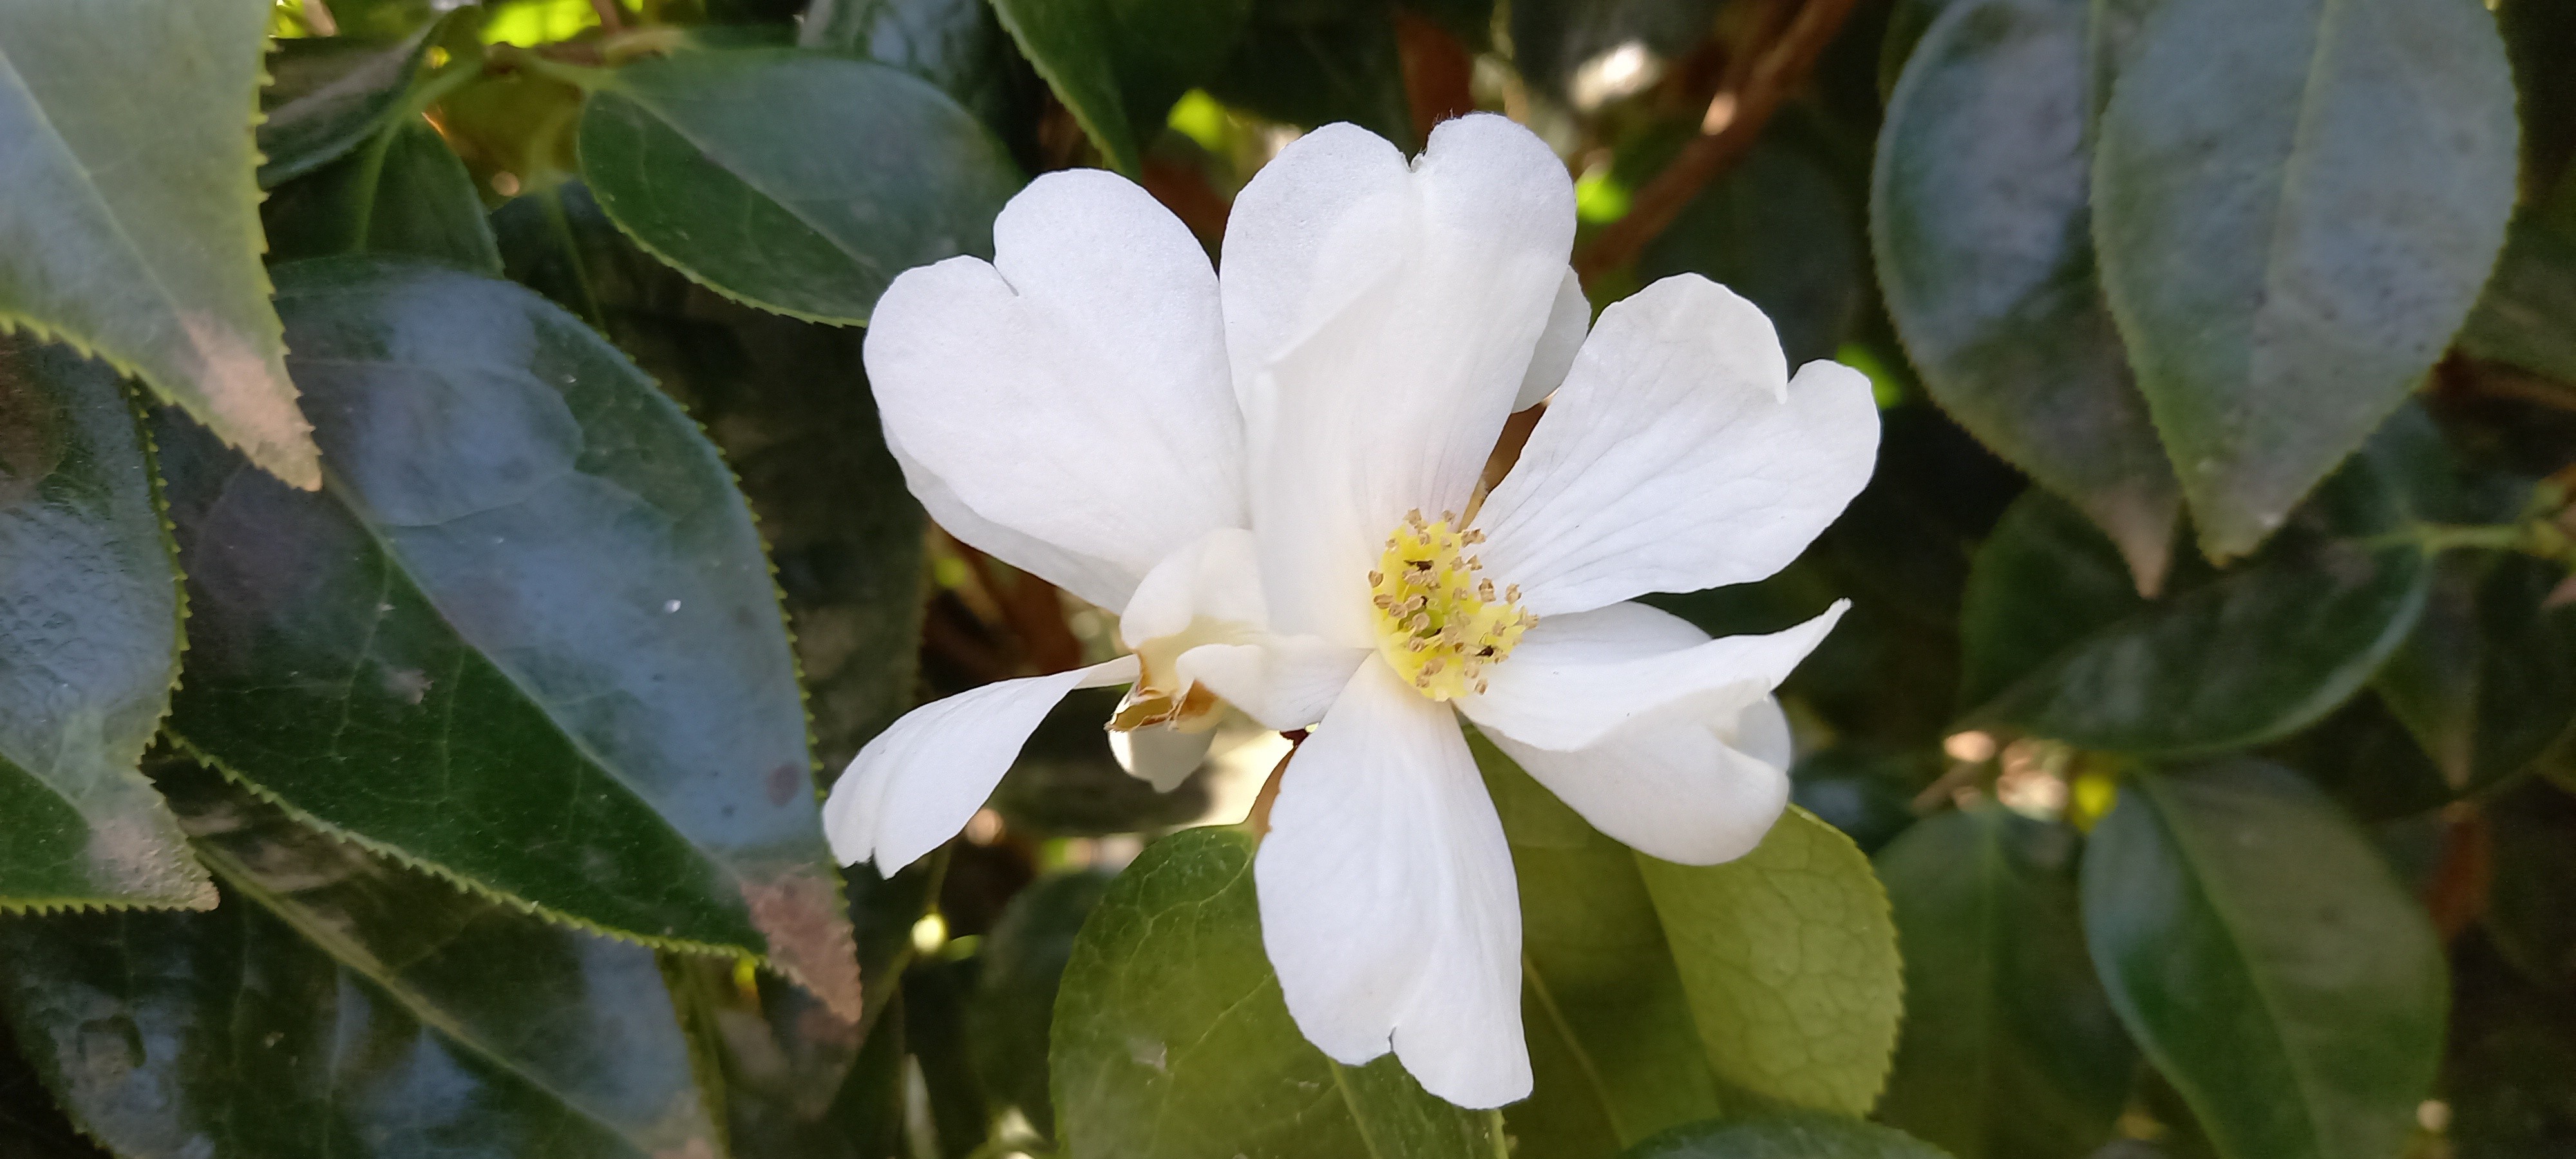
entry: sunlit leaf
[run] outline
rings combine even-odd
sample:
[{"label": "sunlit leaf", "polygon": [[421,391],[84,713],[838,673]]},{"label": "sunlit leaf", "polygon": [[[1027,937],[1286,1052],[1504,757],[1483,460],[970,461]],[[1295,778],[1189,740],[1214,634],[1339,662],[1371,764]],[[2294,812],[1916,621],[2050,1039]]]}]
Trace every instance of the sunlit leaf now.
[{"label": "sunlit leaf", "polygon": [[334,470],[322,494],[299,494],[244,473],[240,462],[168,422],[159,427],[196,631],[170,729],[226,769],[313,820],[480,890],[658,945],[756,951],[853,1018],[859,1001],[838,877],[823,846],[790,650],[755,529],[716,452],[677,408],[592,330],[523,289],[442,267],[374,258],[334,258],[281,268],[281,303]]},{"label": "sunlit leaf", "polygon": [[0,325],[28,326],[103,357],[190,412],[265,469],[302,488],[319,486],[317,451],[283,364],[279,325],[261,266],[251,125],[269,4],[264,0],[215,0],[175,5],[146,0],[0,5],[0,189],[0,253]]},{"label": "sunlit leaf", "polygon": [[347,37],[296,38],[278,41],[265,62],[270,81],[258,93],[262,119],[255,138],[263,159],[258,172],[259,185],[269,188],[315,170],[375,137],[395,112],[421,68],[433,35],[443,25],[435,21],[390,44]]},{"label": "sunlit leaf", "polygon": [[216,900],[206,871],[185,848],[177,823],[136,766],[168,706],[181,648],[179,587],[172,550],[160,525],[152,466],[124,386],[110,369],[59,346],[0,334],[0,779],[0,910],[105,905],[207,908]]},{"label": "sunlit leaf", "polygon": [[2094,174],[2095,231],[2104,288],[2207,554],[2221,559],[2251,552],[2417,383],[2467,316],[2492,265],[2515,194],[2514,91],[2492,16],[2462,0],[2316,0],[2250,5],[2230,0],[2168,0],[2148,17],[2102,117]]},{"label": "sunlit leaf", "polygon": [[1253,0],[993,0],[994,8],[1018,46],[1112,167],[1133,176],[1140,171],[1143,150],[1182,94],[1215,78],[1243,31]]}]

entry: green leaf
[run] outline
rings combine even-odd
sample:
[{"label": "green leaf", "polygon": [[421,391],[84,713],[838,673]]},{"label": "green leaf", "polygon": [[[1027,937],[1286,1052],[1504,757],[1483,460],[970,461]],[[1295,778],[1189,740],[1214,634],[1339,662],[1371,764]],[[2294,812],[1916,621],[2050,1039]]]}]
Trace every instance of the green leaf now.
[{"label": "green leaf", "polygon": [[1418,148],[1391,12],[1384,5],[1344,5],[1317,18],[1304,18],[1294,0],[1258,0],[1231,57],[1209,82],[1210,92],[1225,102],[1269,118],[1309,128],[1340,121],[1355,123],[1410,151]]},{"label": "green leaf", "polygon": [[1514,62],[1531,83],[1561,96],[1580,65],[1635,41],[1666,61],[1683,57],[1710,37],[1722,0],[1541,0],[1510,5],[1509,20]]},{"label": "green leaf", "polygon": [[2220,559],[2249,553],[2413,389],[2468,314],[2495,258],[2514,197],[2516,135],[2511,80],[2492,16],[2464,0],[2314,0],[2254,5],[2228,0],[2167,0],[2148,17],[2103,115],[2094,171],[2095,234],[2108,299],[2208,555]]},{"label": "green leaf", "polygon": [[354,155],[277,189],[263,209],[273,261],[356,253],[394,254],[429,258],[482,273],[498,276],[503,268],[481,199],[465,169],[436,130],[418,118],[387,126]]},{"label": "green leaf", "polygon": [[1930,817],[1888,846],[1875,861],[1890,898],[1904,956],[1906,1020],[1880,1117],[1965,1159],[2058,1159],[2087,1153],[2107,1140],[2127,1098],[2138,1060],[2087,958],[2078,912],[2075,831],[2062,823],[2036,821],[1990,804]]},{"label": "green leaf", "polygon": [[2118,804],[2094,831],[2082,871],[2084,926],[2094,960],[2122,1021],[2187,1103],[2226,1159],[2384,1159],[2400,1152],[2431,1083],[2443,1041],[2447,993],[2442,952],[2422,908],[2404,891],[2369,840],[2316,789],[2279,766],[2241,758],[2182,772],[2145,774],[2125,784]]},{"label": "green leaf", "polygon": [[620,68],[591,94],[578,131],[582,173],[607,214],[643,247],[712,289],[765,309],[815,321],[864,324],[879,294],[901,271],[960,253],[989,254],[992,219],[1022,180],[1003,148],[975,118],[926,81],[881,65],[791,48],[691,52]]},{"label": "green leaf", "polygon": [[25,1056],[11,1045],[5,1022],[0,1022],[0,1147],[15,1159],[115,1159],[79,1133],[44,1089]]},{"label": "green leaf", "polygon": [[0,998],[41,1076],[83,1129],[125,1156],[158,1159],[358,1159],[421,1154],[636,1159],[717,1154],[721,1143],[694,1088],[689,1056],[649,950],[586,936],[462,893],[312,832],[201,769],[178,767],[163,779],[200,852],[224,883],[225,903],[211,914],[85,914],[0,920]]},{"label": "green leaf", "polygon": [[2338,477],[2307,512],[2301,528],[2243,567],[2153,602],[2136,597],[2116,549],[2062,502],[2038,493],[2020,499],[1977,556],[1961,625],[1966,647],[1962,693],[1968,726],[2011,728],[2097,750],[2167,754],[2211,751],[2277,739],[2325,715],[2352,694],[2406,637],[2424,603],[2431,568],[2424,552],[2408,543],[2374,544],[2362,536],[2396,527],[2401,503],[2379,466],[2364,458]]},{"label": "green leaf", "polygon": [[282,268],[280,301],[334,468],[322,494],[302,495],[245,474],[238,462],[171,423],[159,431],[197,631],[170,729],[228,771],[312,821],[459,882],[569,920],[666,947],[752,950],[854,1019],[859,990],[835,872],[822,841],[792,660],[755,530],[717,455],[686,417],[596,333],[523,289],[442,267],[372,258],[334,258]]},{"label": "green leaf", "polygon": [[1076,939],[1056,1005],[1051,1066],[1059,1122],[1069,1159],[1181,1159],[1217,1155],[1272,1159],[1365,1155],[1378,1159],[1489,1159],[1503,1152],[1498,1115],[1460,1110],[1422,1091],[1390,1054],[1360,1068],[1338,1065],[1307,1042],[1291,1021],[1263,948],[1252,875],[1253,841],[1241,830],[1201,827],[1156,841],[1119,876]]},{"label": "green leaf", "polygon": [[1702,1123],[1668,1132],[1626,1153],[1625,1159],[1945,1159],[1942,1152],[1895,1130],[1854,1119],[1809,1113],[1765,1116],[1742,1120]]},{"label": "green leaf", "polygon": [[1056,1130],[1048,1067],[1051,1022],[1057,994],[1079,930],[1108,890],[1113,875],[1100,871],[1076,870],[1041,879],[1013,899],[982,943],[974,997],[967,1011],[968,1044],[981,1085],[997,1106],[1017,1108],[1040,1137],[1053,1138]]},{"label": "green leaf", "polygon": [[2105,54],[2096,50],[2102,5],[2086,0],[1961,0],[1939,10],[1895,86],[1879,141],[1870,208],[1879,279],[1893,320],[1930,396],[1988,446],[2073,503],[2117,542],[2141,589],[2155,590],[2166,570],[2181,499],[2096,278],[2089,202],[2092,97]]},{"label": "green leaf", "polygon": [[305,489],[319,486],[318,454],[283,364],[279,325],[261,267],[250,124],[270,3],[265,0],[211,0],[174,6],[147,0],[0,5],[0,189],[0,250],[11,256],[0,278],[0,326],[24,326],[67,341],[141,377],[157,394],[179,404],[266,470]]},{"label": "green leaf", "polygon": [[1115,170],[1134,176],[1141,171],[1143,148],[1160,130],[1174,103],[1190,89],[1215,80],[1242,34],[1254,0],[992,0],[995,11],[1019,48]]},{"label": "green leaf", "polygon": [[1638,258],[1638,279],[1646,283],[1681,271],[1699,273],[1747,297],[1773,319],[1791,366],[1833,356],[1860,303],[1862,253],[1855,217],[1829,171],[1807,154],[1772,137],[1757,143],[1738,165],[1700,191]]},{"label": "green leaf", "polygon": [[2504,362],[2565,382],[2576,383],[2576,242],[2533,223],[2520,221],[2509,231],[2502,257],[2458,340],[2461,349],[2476,357]]},{"label": "green leaf", "polygon": [[813,0],[800,20],[797,45],[865,57],[930,81],[1008,140],[1013,123],[1031,119],[1038,83],[1018,57],[987,0]]},{"label": "green leaf", "polygon": [[62,347],[0,334],[0,741],[0,901],[0,910],[103,905],[208,908],[216,901],[206,870],[186,851],[177,823],[136,766],[167,708],[182,645],[180,589],[171,547],[160,523],[150,454],[117,374]]},{"label": "green leaf", "polygon": [[1861,1115],[1876,1102],[1891,1064],[1901,1013],[1901,966],[1886,897],[1866,857],[1838,830],[1792,806],[1751,854],[1720,866],[1688,867],[1634,855],[1672,948],[1690,1010],[1712,1069],[1732,1105],[1745,1108],[1798,1107]]},{"label": "green leaf", "polygon": [[1721,1110],[1718,1089],[1693,1022],[1674,955],[1633,853],[1592,827],[1479,735],[1470,742],[1509,839],[1522,910],[1523,1020],[1535,1079],[1532,1098],[1506,1108],[1507,1124],[1525,1154],[1567,1159],[1612,1155],[1665,1128],[1714,1116]]},{"label": "green leaf", "polygon": [[1848,835],[1863,852],[1874,854],[1917,821],[1911,804],[1944,770],[1938,753],[1887,750],[1863,745],[1843,745],[1801,756],[1792,768],[1792,801]]},{"label": "green leaf", "polygon": [[432,21],[397,42],[385,43],[346,37],[293,38],[278,41],[267,58],[268,84],[259,91],[261,115],[255,139],[264,160],[258,169],[258,184],[267,189],[314,171],[374,138],[397,112],[409,87],[418,75],[434,32],[443,25]]},{"label": "green leaf", "polygon": [[2536,759],[2576,739],[2576,608],[2543,606],[2565,575],[2564,567],[2525,556],[2479,552],[2450,554],[2439,561],[2427,609],[2412,633],[2375,676],[2374,685],[2392,712],[2408,727],[2454,791],[2478,791],[2526,770]]}]

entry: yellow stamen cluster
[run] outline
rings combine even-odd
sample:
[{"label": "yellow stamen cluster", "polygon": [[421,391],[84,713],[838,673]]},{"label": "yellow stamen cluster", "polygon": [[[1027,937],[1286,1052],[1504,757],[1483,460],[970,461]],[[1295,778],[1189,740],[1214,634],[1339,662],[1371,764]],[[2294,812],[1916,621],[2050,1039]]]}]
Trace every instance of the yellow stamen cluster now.
[{"label": "yellow stamen cluster", "polygon": [[1426,696],[1443,701],[1486,688],[1485,668],[1502,661],[1537,618],[1519,608],[1517,585],[1498,592],[1492,580],[1481,575],[1481,560],[1468,552],[1485,539],[1479,530],[1454,531],[1455,513],[1444,512],[1439,522],[1428,522],[1417,509],[1389,538],[1378,569],[1368,575],[1378,617],[1381,652],[1400,674]]}]

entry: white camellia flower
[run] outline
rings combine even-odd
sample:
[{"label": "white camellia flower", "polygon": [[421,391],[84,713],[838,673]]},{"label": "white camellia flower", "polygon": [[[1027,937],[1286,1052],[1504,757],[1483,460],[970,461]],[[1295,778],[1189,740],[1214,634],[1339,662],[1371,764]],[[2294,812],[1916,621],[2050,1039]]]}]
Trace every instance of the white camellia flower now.
[{"label": "white camellia flower", "polygon": [[[1133,684],[1112,725],[1137,740],[1205,729],[1225,702],[1271,728],[1315,727],[1285,768],[1255,867],[1264,941],[1295,1022],[1327,1055],[1354,1065],[1393,1051],[1430,1092],[1472,1108],[1524,1098],[1532,1085],[1520,1019],[1520,914],[1508,845],[1456,717],[1461,715],[1600,830],[1650,855],[1696,865],[1749,852],[1785,807],[1790,736],[1770,692],[1821,639],[1843,607],[1778,635],[1717,639],[1631,598],[1760,580],[1790,562],[1861,489],[1874,464],[1879,418],[1863,375],[1821,360],[1791,376],[1767,317],[1734,293],[1693,274],[1664,279],[1604,311],[1596,327],[1568,267],[1576,210],[1567,170],[1533,134],[1485,114],[1443,123],[1414,162],[1366,130],[1336,124],[1297,140],[1257,174],[1233,206],[1218,274],[1183,225],[1134,184],[1102,171],[1055,172],[1035,180],[997,219],[993,262],[959,257],[903,274],[877,304],[864,355],[889,441],[930,514],[961,540],[1120,614],[1128,656],[1085,669],[988,685],[914,711],[864,749],[830,796],[825,821],[839,857],[898,869],[956,834],[1000,780],[1034,726],[1072,688]],[[1553,394],[1510,474],[1486,494],[1478,483],[1509,413]]]}]

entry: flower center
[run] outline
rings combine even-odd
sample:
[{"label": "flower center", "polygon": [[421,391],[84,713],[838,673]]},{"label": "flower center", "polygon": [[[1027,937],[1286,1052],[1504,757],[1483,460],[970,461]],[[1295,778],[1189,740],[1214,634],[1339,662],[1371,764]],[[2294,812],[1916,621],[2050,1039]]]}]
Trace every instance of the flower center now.
[{"label": "flower center", "polygon": [[1438,522],[1427,522],[1417,509],[1390,535],[1378,569],[1368,573],[1380,632],[1379,649],[1396,671],[1427,697],[1443,701],[1485,689],[1484,669],[1505,659],[1537,617],[1519,608],[1517,585],[1497,593],[1492,579],[1483,577],[1480,559],[1466,553],[1485,538],[1479,530],[1452,531],[1457,515],[1445,512]]}]

